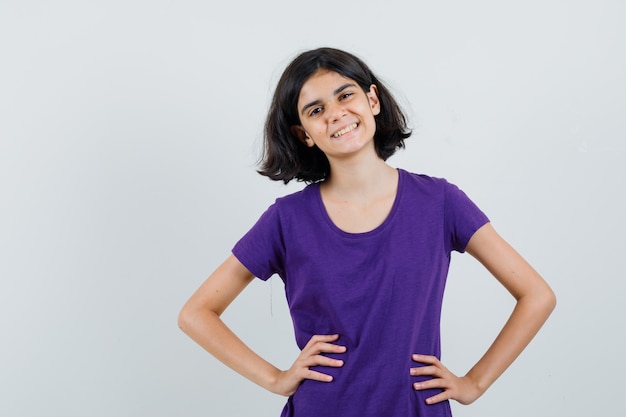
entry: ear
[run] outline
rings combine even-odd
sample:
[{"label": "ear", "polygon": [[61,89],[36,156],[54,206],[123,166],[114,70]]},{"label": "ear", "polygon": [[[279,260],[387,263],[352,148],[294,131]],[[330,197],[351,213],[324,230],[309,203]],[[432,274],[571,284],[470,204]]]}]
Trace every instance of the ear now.
[{"label": "ear", "polygon": [[307,146],[310,147],[314,146],[314,142],[313,141],[303,127],[299,125],[294,125],[290,127],[290,129],[291,133],[295,136],[303,143]]},{"label": "ear", "polygon": [[376,85],[373,83],[370,87],[369,91],[366,93],[368,97],[372,111],[373,115],[375,116],[379,114],[381,109],[380,108],[380,102],[378,96],[378,90]]}]

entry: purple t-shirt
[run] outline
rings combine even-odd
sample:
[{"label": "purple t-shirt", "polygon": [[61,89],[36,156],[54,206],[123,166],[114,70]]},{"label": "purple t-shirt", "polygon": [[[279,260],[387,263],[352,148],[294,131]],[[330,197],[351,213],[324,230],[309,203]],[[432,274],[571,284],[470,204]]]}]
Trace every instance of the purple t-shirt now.
[{"label": "purple t-shirt", "polygon": [[233,248],[233,254],[256,276],[264,280],[277,273],[284,282],[287,300],[292,317],[297,345],[302,349],[314,334],[340,334],[339,343],[348,347],[345,353],[328,355],[345,361],[341,368],[319,367],[320,371],[331,375],[335,378],[330,384],[306,379],[285,405],[282,416],[303,417],[337,416],[346,417],[368,417],[451,416],[449,402],[426,406],[425,399],[435,394],[435,390],[415,391],[411,385],[422,378],[410,376],[409,369],[418,365],[410,359],[413,353],[440,356],[440,318],[444,288],[452,250],[463,252],[470,238],[488,219],[462,191],[445,180],[412,173],[399,169],[398,191],[391,211],[383,223],[373,230],[363,233],[346,233],[332,222],[324,208],[318,184],[310,184],[302,190],[276,200],[252,228]]}]

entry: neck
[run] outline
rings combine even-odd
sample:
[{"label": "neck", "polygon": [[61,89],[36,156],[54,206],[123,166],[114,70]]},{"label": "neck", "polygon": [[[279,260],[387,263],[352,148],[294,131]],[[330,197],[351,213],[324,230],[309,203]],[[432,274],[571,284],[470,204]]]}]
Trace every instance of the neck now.
[{"label": "neck", "polygon": [[345,198],[352,199],[366,199],[370,196],[376,195],[387,190],[391,187],[394,191],[397,181],[397,170],[378,157],[375,152],[367,155],[360,155],[360,158],[354,158],[350,160],[334,161],[330,160],[331,170],[331,174],[324,184],[326,191],[336,195],[341,195]]}]

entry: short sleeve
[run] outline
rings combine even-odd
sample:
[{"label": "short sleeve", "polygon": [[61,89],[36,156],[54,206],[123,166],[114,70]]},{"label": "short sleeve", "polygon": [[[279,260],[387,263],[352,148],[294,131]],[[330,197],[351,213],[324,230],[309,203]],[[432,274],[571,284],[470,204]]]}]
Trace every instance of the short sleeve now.
[{"label": "short sleeve", "polygon": [[445,233],[448,238],[447,242],[449,246],[446,248],[450,253],[453,249],[458,252],[464,252],[469,240],[478,229],[490,221],[488,218],[466,194],[455,185],[450,183],[446,183],[444,223],[446,228]]},{"label": "short sleeve", "polygon": [[233,255],[253,274],[262,280],[266,280],[276,273],[281,274],[283,270],[284,248],[282,237],[279,212],[277,204],[273,203],[261,216],[254,225],[235,245],[232,250]]}]

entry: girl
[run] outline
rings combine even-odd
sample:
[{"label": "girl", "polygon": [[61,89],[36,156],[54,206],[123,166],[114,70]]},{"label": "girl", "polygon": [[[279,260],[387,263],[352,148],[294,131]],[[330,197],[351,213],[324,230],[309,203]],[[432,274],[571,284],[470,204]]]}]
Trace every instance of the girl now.
[{"label": "girl", "polygon": [[[486,217],[460,189],[444,180],[395,169],[385,162],[410,136],[405,117],[389,91],[359,58],[340,50],[323,48],[304,52],[288,65],[277,86],[265,125],[265,148],[259,173],[286,183],[293,179],[309,184],[302,190],[276,200],[232,250],[232,254],[208,278],[183,307],[178,320],[182,330],[220,361],[267,390],[288,397],[282,416],[307,417],[333,416],[360,417],[451,416],[450,398],[467,405],[480,397],[531,341],[555,306],[555,294],[537,272],[497,234]],[[518,300],[509,320],[486,353],[467,374],[459,378],[440,363],[440,316],[444,287],[452,251],[469,252]],[[279,370],[252,351],[220,320],[220,315],[255,276],[265,280],[277,273],[283,280],[300,353],[289,370]]]}]

